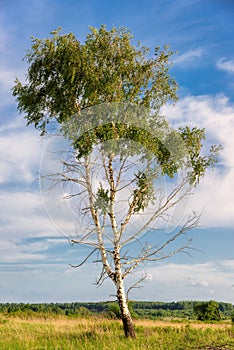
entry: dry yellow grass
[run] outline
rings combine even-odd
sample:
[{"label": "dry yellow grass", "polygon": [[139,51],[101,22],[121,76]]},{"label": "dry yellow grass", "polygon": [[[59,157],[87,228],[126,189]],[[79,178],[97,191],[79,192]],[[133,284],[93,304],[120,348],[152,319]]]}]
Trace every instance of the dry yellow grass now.
[{"label": "dry yellow grass", "polygon": [[135,320],[137,339],[133,341],[125,338],[123,332],[121,321],[117,320],[116,321],[98,317],[82,318],[72,319],[64,316],[48,317],[29,317],[25,318],[19,317],[6,317],[1,319],[0,326],[0,350],[30,350],[34,349],[41,350],[128,350],[156,350],[170,350],[209,349],[209,346],[222,346],[215,349],[234,349],[233,329],[230,323],[207,324],[189,321],[179,321],[167,320],[161,321],[139,320]]},{"label": "dry yellow grass", "polygon": [[[57,329],[66,327],[75,327],[79,325],[79,327],[84,329],[88,329],[93,325],[95,320],[101,325],[105,323],[106,325],[109,321],[105,318],[100,317],[82,318],[67,318],[63,316],[59,316],[55,318],[53,317],[39,318],[21,319],[23,318],[14,317],[14,321],[21,324],[26,322],[27,324],[30,319],[30,323],[35,324],[40,324],[42,323],[52,325]],[[216,323],[209,323],[199,322],[189,320],[185,321],[185,320],[180,321],[172,320],[148,320],[143,319],[139,320],[134,320],[134,324],[137,326],[150,327],[167,327],[180,328],[184,327],[188,325],[193,328],[198,329],[204,329],[208,328],[217,329],[223,329],[227,327],[232,327],[231,323],[227,321]],[[121,324],[121,320],[115,320],[115,322]],[[110,324],[114,321],[111,319]]]},{"label": "dry yellow grass", "polygon": [[216,329],[223,329],[227,327],[232,327],[230,323],[225,322],[225,321],[221,323],[206,323],[190,321],[185,322],[181,322],[162,320],[153,321],[151,320],[135,320],[135,324],[140,326],[147,327],[169,327],[180,328],[184,327],[188,325],[193,328],[198,329],[205,329],[209,328]]}]

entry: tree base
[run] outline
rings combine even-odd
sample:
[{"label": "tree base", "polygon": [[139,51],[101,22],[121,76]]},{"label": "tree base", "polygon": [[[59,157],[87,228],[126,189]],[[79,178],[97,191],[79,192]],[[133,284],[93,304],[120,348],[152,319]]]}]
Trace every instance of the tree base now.
[{"label": "tree base", "polygon": [[131,338],[135,339],[136,338],[136,334],[134,328],[132,320],[130,316],[126,316],[128,317],[122,317],[122,319],[125,335],[127,338]]}]

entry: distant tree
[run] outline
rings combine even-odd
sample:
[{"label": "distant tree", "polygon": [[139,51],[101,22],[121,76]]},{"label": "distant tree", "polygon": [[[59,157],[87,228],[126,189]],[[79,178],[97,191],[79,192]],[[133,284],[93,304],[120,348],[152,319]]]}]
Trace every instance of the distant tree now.
[{"label": "distant tree", "polygon": [[219,309],[219,305],[216,301],[210,300],[212,301],[198,303],[194,305],[194,312],[197,317],[198,320],[203,321],[220,321],[221,319],[220,311]]},{"label": "distant tree", "polygon": [[[107,277],[114,283],[126,337],[134,338],[135,334],[124,285],[125,278],[143,263],[161,260],[179,252],[186,252],[190,247],[190,240],[181,240],[188,230],[196,227],[199,218],[195,214],[188,217],[182,224],[178,223],[173,231],[162,240],[159,229],[164,227],[163,223],[174,220],[172,211],[175,206],[189,195],[192,187],[196,186],[208,167],[213,166],[217,159],[218,147],[212,146],[208,154],[201,153],[206,132],[202,129],[185,127],[178,130],[171,129],[166,121],[160,114],[161,107],[168,101],[177,101],[177,84],[169,73],[171,52],[167,45],[163,49],[156,47],[154,56],[150,58],[148,48],[132,43],[132,34],[125,28],[107,30],[104,25],[99,29],[91,28],[83,45],[73,34],[61,35],[57,29],[49,39],[33,38],[31,49],[26,56],[29,65],[26,83],[22,83],[17,79],[13,90],[18,102],[18,109],[24,113],[28,124],[32,124],[44,134],[50,132],[54,123],[60,126],[60,134],[70,142],[70,149],[62,163],[64,169],[55,175],[55,179],[67,185],[67,199],[79,198],[75,209],[78,216],[84,220],[75,238],[71,238],[71,243],[90,247],[89,255],[76,267],[82,266],[93,254],[97,254],[95,262],[101,264],[101,273],[96,283],[100,285]],[[154,244],[146,239],[149,232],[159,235],[158,242]],[[162,189],[162,178],[168,179],[168,189]],[[136,282],[131,288],[139,288]],[[179,239],[179,245],[173,245]]]},{"label": "distant tree", "polygon": [[109,303],[108,306],[108,317],[113,318],[121,319],[121,315],[120,310],[118,304],[117,304],[113,302],[114,303]]},{"label": "distant tree", "polygon": [[86,316],[90,315],[90,312],[88,308],[84,306],[80,306],[78,312],[78,314],[82,316]]}]

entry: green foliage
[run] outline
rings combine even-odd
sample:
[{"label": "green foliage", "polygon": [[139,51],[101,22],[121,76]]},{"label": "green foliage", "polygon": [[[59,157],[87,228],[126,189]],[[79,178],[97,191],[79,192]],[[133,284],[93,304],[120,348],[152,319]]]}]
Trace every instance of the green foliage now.
[{"label": "green foliage", "polygon": [[[31,304],[16,304],[12,303],[0,304],[0,313],[7,315],[18,315],[22,314],[22,317],[34,317],[44,315],[44,317],[52,315],[66,315],[72,317],[80,317],[94,315],[108,315],[111,311],[118,317],[119,308],[117,302],[109,302],[87,303],[75,302],[73,303]],[[131,314],[138,319],[161,319],[170,317],[171,318],[177,318],[194,319],[194,307],[199,304],[199,302],[193,301],[165,302],[157,302],[135,301],[131,300],[129,303],[129,309],[131,309]],[[232,304],[219,302],[218,305],[222,319],[228,319],[233,318],[234,308]]]},{"label": "green foliage", "polygon": [[115,302],[113,302],[108,304],[108,314],[107,312],[108,318],[117,319],[121,319],[121,316],[120,309],[117,303]]},{"label": "green foliage", "polygon": [[188,163],[187,164],[188,168],[190,168],[190,184],[197,184],[200,178],[204,176],[205,172],[208,167],[213,167],[217,161],[218,154],[222,149],[221,145],[211,145],[210,152],[208,156],[202,156],[201,153],[202,146],[202,141],[205,140],[205,129],[200,129],[195,127],[191,129],[187,126],[184,128],[180,128],[180,134],[185,144],[186,149],[189,155],[187,159]]},{"label": "green foliage", "polygon": [[220,311],[219,309],[219,305],[217,302],[210,300],[212,301],[199,303],[194,305],[194,312],[196,315],[198,320],[203,321],[220,321],[221,319]]},{"label": "green foliage", "polygon": [[140,210],[144,211],[144,210],[148,205],[151,201],[152,203],[155,198],[155,194],[153,182],[154,178],[152,171],[144,172],[139,171],[135,176],[136,176],[136,181],[137,189],[135,189],[133,194],[134,198],[134,202],[136,202],[134,210],[134,212],[139,212]]},{"label": "green foliage", "polygon": [[80,316],[84,316],[82,317],[86,316],[86,317],[90,315],[91,314],[88,308],[84,306],[80,306],[78,310],[79,317]]},{"label": "green foliage", "polygon": [[[32,45],[25,58],[28,64],[28,70],[27,79],[25,85],[16,79],[13,94],[18,102],[18,109],[24,113],[28,124],[33,124],[43,135],[54,120],[62,126],[64,134],[72,141],[73,146],[78,152],[77,157],[80,158],[89,154],[95,145],[102,144],[103,148],[111,146],[111,151],[123,158],[127,151],[129,155],[141,155],[144,160],[151,156],[160,166],[163,174],[172,178],[181,168],[186,167],[191,184],[195,185],[204,174],[206,169],[216,162],[220,146],[212,146],[208,155],[202,155],[202,142],[206,137],[203,129],[185,127],[178,131],[169,129],[167,123],[159,114],[160,109],[168,100],[177,101],[177,84],[169,74],[170,60],[173,53],[168,46],[156,47],[154,57],[148,57],[149,49],[139,44],[134,46],[133,37],[129,30],[122,27],[109,30],[103,25],[98,29],[91,27],[83,44],[71,33],[62,35],[60,28],[51,33],[51,37],[44,39],[32,37]],[[135,213],[145,209],[154,199],[152,176],[144,172],[136,175],[138,185],[133,194],[137,203]],[[96,108],[93,113],[98,115],[98,120],[93,119],[91,107],[96,106],[102,106],[101,113],[109,104],[113,105],[111,112],[118,121],[103,122],[101,115]],[[101,188],[97,194],[96,205],[104,215],[106,209],[101,207],[103,203],[108,203],[108,194],[101,193]],[[136,108],[131,111],[118,107],[120,103],[145,108],[140,114]],[[145,176],[145,185],[141,184]],[[134,147],[129,145],[134,141]],[[109,140],[116,140],[110,144]]]},{"label": "green foliage", "polygon": [[96,210],[100,210],[102,215],[106,215],[107,211],[108,212],[110,201],[109,192],[108,188],[107,190],[104,190],[101,183],[100,184],[100,188],[99,186],[96,196],[95,206],[94,204]]},{"label": "green foliage", "polygon": [[22,84],[17,78],[13,91],[14,96],[17,96],[19,110],[26,113],[27,124],[33,124],[44,133],[50,120],[54,118],[60,123],[64,121],[74,114],[88,107],[108,102],[128,102],[158,109],[167,101],[177,99],[176,93],[177,85],[173,78],[168,74],[169,66],[169,60],[172,54],[167,45],[162,50],[158,47],[153,58],[148,58],[148,48],[138,45],[134,46],[132,42],[133,38],[128,29],[113,27],[109,32],[104,25],[98,29],[90,27],[90,31],[83,45],[72,33],[64,35],[60,34],[60,29],[53,31],[51,38],[45,39],[32,38],[32,48],[25,57],[29,65],[27,79],[27,84]]}]

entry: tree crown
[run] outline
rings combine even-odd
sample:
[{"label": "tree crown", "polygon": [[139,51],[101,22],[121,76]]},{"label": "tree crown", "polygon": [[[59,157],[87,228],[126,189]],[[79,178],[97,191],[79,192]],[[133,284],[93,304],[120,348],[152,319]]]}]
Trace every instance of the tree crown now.
[{"label": "tree crown", "polygon": [[[133,37],[129,30],[123,27],[117,28],[113,27],[109,32],[103,24],[99,29],[91,27],[83,45],[72,33],[62,35],[60,28],[52,32],[51,37],[46,39],[32,38],[32,45],[25,58],[28,63],[28,72],[25,85],[16,79],[12,94],[17,97],[19,111],[24,112],[28,124],[32,124],[44,134],[53,119],[62,124],[66,135],[72,140],[74,148],[78,150],[78,158],[86,155],[92,150],[93,146],[111,139],[130,140],[136,142],[143,147],[134,148],[135,154],[142,152],[143,148],[148,150],[157,158],[164,174],[172,177],[185,162],[190,171],[190,182],[196,184],[204,174],[207,167],[213,166],[216,161],[220,147],[212,146],[208,156],[201,156],[202,142],[205,138],[205,133],[203,129],[186,127],[176,131],[169,130],[168,123],[159,115],[160,107],[170,100],[177,101],[177,84],[169,74],[170,58],[173,53],[168,46],[156,47],[154,57],[149,57],[149,49],[141,44],[133,45]],[[110,110],[116,117],[104,123],[99,111],[91,108],[101,105],[102,113],[106,106],[108,112],[104,112],[105,119]],[[127,143],[119,147],[114,150],[123,153]],[[75,134],[67,131],[67,125],[75,128]],[[99,120],[90,115],[93,111],[97,112]],[[123,107],[127,104],[127,115]],[[182,151],[186,147],[187,157]],[[128,115],[131,108],[134,113]],[[74,114],[76,120],[74,124]]]},{"label": "tree crown", "polygon": [[101,103],[118,102],[127,102],[153,108],[158,110],[167,100],[177,100],[177,85],[175,81],[168,73],[172,52],[167,45],[163,49],[156,47],[154,57],[148,57],[149,49],[138,42],[137,46],[133,45],[133,37],[127,28],[113,28],[109,32],[103,24],[99,29],[90,27],[90,32],[83,44],[72,34],[60,34],[60,28],[51,33],[52,37],[45,39],[32,38],[32,47],[25,57],[29,65],[26,83],[22,84],[17,78],[13,91],[14,96],[17,96],[18,105],[21,112],[25,112],[28,124],[33,124],[44,133],[51,118],[56,118],[60,124],[72,115],[84,109]]}]

